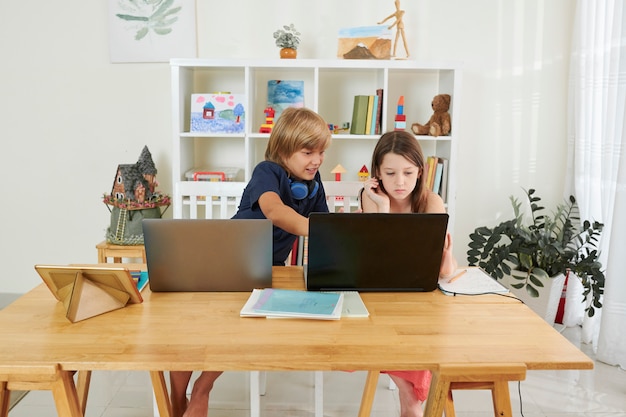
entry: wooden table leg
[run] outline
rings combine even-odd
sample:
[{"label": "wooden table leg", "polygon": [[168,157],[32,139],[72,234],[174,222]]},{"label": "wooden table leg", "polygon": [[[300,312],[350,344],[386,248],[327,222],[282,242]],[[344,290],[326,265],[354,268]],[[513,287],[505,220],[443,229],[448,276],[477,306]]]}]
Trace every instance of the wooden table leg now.
[{"label": "wooden table leg", "polygon": [[8,410],[10,399],[10,392],[8,389],[8,385],[6,381],[0,381],[0,417],[8,417]]},{"label": "wooden table leg", "polygon": [[380,372],[378,371],[368,371],[368,373],[363,393],[359,412],[358,417],[369,417],[372,409],[375,393]]},{"label": "wooden table leg", "polygon": [[172,412],[171,405],[163,371],[151,371],[150,374],[151,379],[156,402],[160,417],[172,417]]},{"label": "wooden table leg", "polygon": [[86,407],[89,390],[92,371],[79,371],[77,378],[77,393],[80,406],[83,416],[86,412]]},{"label": "wooden table leg", "polygon": [[76,389],[73,378],[73,372],[67,371],[58,371],[58,378],[51,384],[51,388],[57,411],[59,416],[78,417],[83,417],[84,415],[81,410]]}]

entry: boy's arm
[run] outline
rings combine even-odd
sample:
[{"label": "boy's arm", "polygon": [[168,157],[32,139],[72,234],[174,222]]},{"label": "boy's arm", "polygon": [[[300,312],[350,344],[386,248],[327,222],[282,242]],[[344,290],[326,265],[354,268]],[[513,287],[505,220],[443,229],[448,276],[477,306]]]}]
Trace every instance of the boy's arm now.
[{"label": "boy's arm", "polygon": [[291,208],[284,204],[280,197],[277,193],[268,191],[262,194],[259,199],[259,205],[265,217],[271,220],[274,225],[288,232],[298,236],[308,236],[309,227],[308,218],[299,214]]}]

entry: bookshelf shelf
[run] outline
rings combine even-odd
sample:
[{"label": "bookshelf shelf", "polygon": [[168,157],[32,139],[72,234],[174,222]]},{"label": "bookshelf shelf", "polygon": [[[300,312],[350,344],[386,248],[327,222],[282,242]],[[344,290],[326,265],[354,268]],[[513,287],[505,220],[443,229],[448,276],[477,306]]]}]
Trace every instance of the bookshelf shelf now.
[{"label": "bookshelf shelf", "polygon": [[[382,132],[393,130],[397,102],[400,95],[405,97],[404,112],[407,116],[407,130],[413,122],[426,123],[432,114],[430,104],[435,94],[446,93],[452,96],[450,112],[452,120],[451,136],[442,137],[416,136],[424,151],[425,157],[435,155],[447,159],[449,163],[446,206],[452,223],[454,215],[456,145],[460,136],[459,123],[461,76],[458,63],[424,62],[408,60],[327,60],[306,59],[284,60],[174,59],[170,61],[171,75],[173,147],[172,162],[173,183],[186,180],[185,173],[196,167],[236,167],[240,173],[234,181],[248,182],[255,164],[263,160],[269,134],[259,132],[259,128],[265,121],[264,110],[267,104],[267,86],[269,80],[300,80],[304,82],[304,105],[316,111],[330,124],[341,125],[352,120],[354,95],[373,95],[381,87],[384,92],[382,108]],[[190,132],[191,94],[225,92],[245,95],[244,134],[225,134]],[[327,153],[321,172],[323,181],[334,181],[334,174],[329,173],[338,163],[347,169],[341,180],[357,181],[357,174],[363,165],[369,166],[371,157],[378,135],[353,135],[341,133],[333,135],[333,143]]]}]

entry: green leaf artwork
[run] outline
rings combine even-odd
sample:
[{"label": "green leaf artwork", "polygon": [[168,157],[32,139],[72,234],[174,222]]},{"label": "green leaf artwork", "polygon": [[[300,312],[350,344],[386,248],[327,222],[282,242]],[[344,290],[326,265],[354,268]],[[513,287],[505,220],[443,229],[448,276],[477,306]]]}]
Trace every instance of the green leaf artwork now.
[{"label": "green leaf artwork", "polygon": [[117,13],[116,16],[125,21],[134,23],[133,29],[136,29],[135,40],[139,41],[149,34],[150,30],[159,35],[168,35],[172,30],[171,26],[179,19],[178,14],[183,6],[174,6],[174,0],[120,0],[118,4],[121,10],[127,13]]}]

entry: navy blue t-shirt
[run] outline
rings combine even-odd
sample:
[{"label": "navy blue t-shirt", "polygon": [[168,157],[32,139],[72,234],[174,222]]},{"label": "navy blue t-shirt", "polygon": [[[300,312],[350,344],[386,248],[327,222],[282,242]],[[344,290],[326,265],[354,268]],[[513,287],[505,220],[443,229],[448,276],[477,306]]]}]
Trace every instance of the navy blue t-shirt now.
[{"label": "navy blue t-shirt", "polygon": [[[277,193],[280,197],[284,204],[292,208],[298,213],[306,217],[313,212],[328,212],[325,194],[319,172],[315,174],[315,179],[319,184],[319,189],[312,198],[306,197],[300,201],[293,198],[289,178],[285,169],[276,163],[269,161],[263,161],[256,166],[249,182],[244,190],[239,208],[233,219],[265,219],[258,202],[261,195],[269,191]],[[275,226],[273,226],[273,265],[284,265],[287,257],[292,249],[296,236]]]}]

